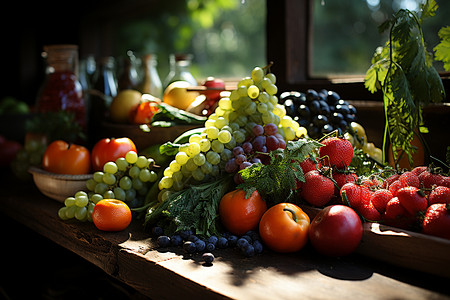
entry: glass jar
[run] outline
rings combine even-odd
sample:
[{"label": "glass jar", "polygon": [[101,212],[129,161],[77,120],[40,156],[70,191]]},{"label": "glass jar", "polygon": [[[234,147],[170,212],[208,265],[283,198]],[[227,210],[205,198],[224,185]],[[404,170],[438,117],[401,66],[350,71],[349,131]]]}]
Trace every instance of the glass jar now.
[{"label": "glass jar", "polygon": [[83,96],[82,87],[77,77],[78,69],[78,46],[74,45],[51,45],[49,46],[44,46],[43,56],[46,60],[46,77],[38,95],[36,105],[36,112],[41,113],[52,112],[64,110],[74,113],[76,121],[85,129],[86,127],[86,113],[85,102]]},{"label": "glass jar", "polygon": [[175,81],[185,81],[193,86],[197,86],[197,82],[193,75],[191,74],[190,69],[191,64],[193,55],[189,54],[171,54],[169,59],[170,65],[170,69],[169,73],[164,82],[164,89],[171,83]]},{"label": "glass jar", "polygon": [[155,97],[160,98],[162,97],[162,84],[159,76],[157,70],[157,56],[154,54],[148,54],[143,57],[143,79],[140,85],[140,92],[144,94],[144,93],[149,94]]}]

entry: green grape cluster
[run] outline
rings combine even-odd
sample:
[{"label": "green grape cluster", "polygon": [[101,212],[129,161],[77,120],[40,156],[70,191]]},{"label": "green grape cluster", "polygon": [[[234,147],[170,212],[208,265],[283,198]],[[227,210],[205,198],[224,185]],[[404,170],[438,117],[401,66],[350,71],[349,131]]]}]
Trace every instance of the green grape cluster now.
[{"label": "green grape cluster", "polygon": [[233,157],[233,149],[237,146],[242,145],[248,138],[253,136],[252,129],[257,124],[262,125],[273,123],[278,128],[277,132],[287,141],[304,136],[305,130],[294,120],[286,114],[285,107],[278,103],[276,80],[276,76],[265,68],[255,67],[252,71],[250,76],[239,81],[236,89],[230,92],[227,96],[220,99],[217,107],[205,122],[205,130],[200,134],[190,136],[189,143],[180,146],[174,159],[164,171],[164,175],[158,183],[160,191],[159,200],[163,202],[172,191],[179,191],[185,188],[191,182],[203,182],[221,174],[225,169],[225,163]]},{"label": "green grape cluster", "polygon": [[64,220],[75,218],[81,221],[92,220],[92,212],[96,203],[103,199],[117,199],[125,202],[131,207],[136,207],[140,205],[138,202],[140,197],[144,197],[153,183],[157,181],[158,177],[157,173],[152,170],[155,162],[152,158],[148,158],[144,156],[138,156],[136,152],[130,151],[123,157],[118,158],[115,162],[107,162],[103,167],[103,171],[98,171],[94,173],[92,178],[86,181],[87,192],[83,191],[79,191],[72,197],[66,198],[64,202],[65,206],[61,208],[58,213],[59,217]]},{"label": "green grape cluster", "polygon": [[42,142],[32,139],[25,141],[24,146],[17,154],[15,159],[11,163],[11,168],[15,176],[19,179],[24,181],[31,180],[32,177],[28,170],[31,166],[37,166],[41,165],[42,159],[47,146],[46,142]]}]

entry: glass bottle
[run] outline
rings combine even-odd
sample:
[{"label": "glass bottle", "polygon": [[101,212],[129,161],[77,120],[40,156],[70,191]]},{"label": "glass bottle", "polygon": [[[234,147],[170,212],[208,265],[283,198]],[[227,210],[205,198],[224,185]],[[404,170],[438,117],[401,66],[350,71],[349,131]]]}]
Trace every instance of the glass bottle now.
[{"label": "glass bottle", "polygon": [[44,46],[43,56],[46,60],[46,77],[42,86],[38,94],[36,105],[36,112],[41,113],[52,112],[64,110],[74,113],[76,122],[86,129],[86,108],[81,85],[78,79],[78,45],[63,45],[50,45]]},{"label": "glass bottle", "polygon": [[115,61],[113,57],[103,57],[98,60],[96,70],[93,76],[92,87],[89,91],[88,119],[89,137],[90,144],[92,143],[100,138],[101,128],[102,124],[106,119],[107,113],[114,97],[117,95],[117,84],[114,71]]},{"label": "glass bottle", "polygon": [[190,69],[191,64],[193,55],[189,54],[171,54],[169,59],[170,65],[170,69],[169,73],[164,82],[164,89],[171,83],[175,81],[185,81],[189,83],[194,86],[196,86],[197,82],[193,75],[191,74]]},{"label": "glass bottle", "polygon": [[132,51],[128,50],[125,58],[123,58],[122,63],[123,64],[122,69],[119,75],[118,82],[118,90],[133,89],[137,89],[139,82],[139,75],[137,71],[136,64],[136,58]]},{"label": "glass bottle", "polygon": [[154,54],[148,54],[143,57],[143,79],[140,86],[140,92],[143,93],[149,94],[155,97],[160,98],[162,97],[162,84],[159,76],[157,70],[157,56]]}]

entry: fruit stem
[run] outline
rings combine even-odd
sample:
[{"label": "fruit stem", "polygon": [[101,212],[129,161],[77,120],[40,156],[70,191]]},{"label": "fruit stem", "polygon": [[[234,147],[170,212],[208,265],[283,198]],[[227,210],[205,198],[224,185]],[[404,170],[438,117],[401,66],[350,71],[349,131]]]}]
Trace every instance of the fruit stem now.
[{"label": "fruit stem", "polygon": [[295,211],[290,208],[285,207],[283,210],[283,211],[287,211],[291,213],[292,215],[292,217],[295,223],[296,222],[297,224],[297,216],[295,212]]}]

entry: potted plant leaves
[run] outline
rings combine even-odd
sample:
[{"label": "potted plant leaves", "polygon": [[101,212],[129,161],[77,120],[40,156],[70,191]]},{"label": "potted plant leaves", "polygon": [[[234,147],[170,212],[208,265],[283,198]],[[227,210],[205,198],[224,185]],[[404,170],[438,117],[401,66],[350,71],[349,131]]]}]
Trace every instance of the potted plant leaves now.
[{"label": "potted plant leaves", "polygon": [[376,49],[371,66],[366,73],[365,86],[371,93],[381,89],[383,95],[384,109],[386,122],[383,141],[383,160],[386,162],[389,144],[394,166],[398,166],[401,159],[406,160],[407,164],[399,167],[410,167],[424,162],[415,161],[414,154],[420,153],[420,149],[425,143],[422,134],[429,130],[424,126],[423,114],[423,106],[433,103],[441,103],[445,98],[445,91],[440,77],[433,65],[433,55],[427,51],[422,29],[422,25],[425,20],[435,15],[438,6],[434,0],[429,0],[420,6],[419,12],[411,11],[407,9],[401,9],[379,27],[380,33],[389,29],[389,38],[385,45]]}]

